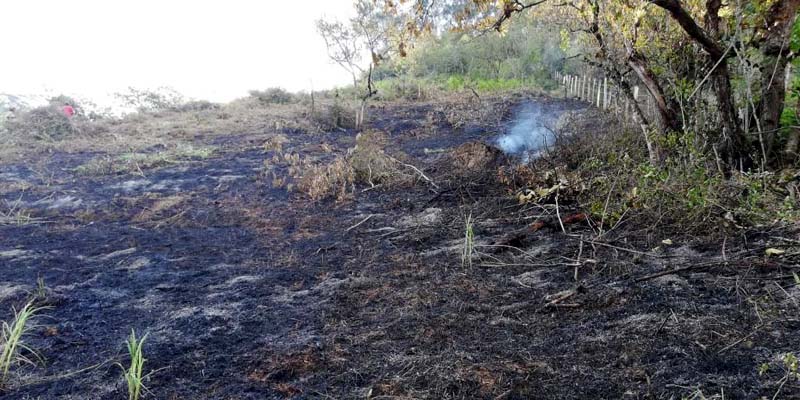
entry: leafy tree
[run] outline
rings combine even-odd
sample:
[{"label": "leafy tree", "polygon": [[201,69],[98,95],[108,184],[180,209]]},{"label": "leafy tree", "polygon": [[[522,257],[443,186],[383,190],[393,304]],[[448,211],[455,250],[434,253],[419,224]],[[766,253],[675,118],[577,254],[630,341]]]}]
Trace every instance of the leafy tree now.
[{"label": "leafy tree", "polygon": [[[713,154],[719,164],[726,164],[729,169],[749,168],[755,159],[762,166],[777,162],[780,122],[786,94],[786,69],[796,53],[792,51],[791,40],[800,0],[757,0],[724,3],[720,0],[568,0],[564,1],[540,0],[453,0],[442,2],[430,0],[384,0],[379,2],[387,12],[413,26],[414,38],[421,32],[438,32],[444,29],[483,33],[491,30],[506,33],[511,22],[525,15],[566,32],[569,50],[579,54],[585,63],[600,69],[619,86],[623,95],[632,97],[632,86],[642,85],[654,101],[658,112],[653,120],[635,106],[634,113],[642,128],[652,163],[659,164],[667,154],[660,144],[667,132],[701,132],[704,140],[699,144],[707,154]],[[796,141],[792,135],[785,145],[792,147]]]}]

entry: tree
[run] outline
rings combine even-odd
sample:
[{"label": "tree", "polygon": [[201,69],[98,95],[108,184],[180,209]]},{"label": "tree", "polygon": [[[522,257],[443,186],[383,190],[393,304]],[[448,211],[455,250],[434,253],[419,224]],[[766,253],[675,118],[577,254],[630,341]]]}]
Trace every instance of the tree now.
[{"label": "tree", "polygon": [[377,93],[373,80],[373,71],[396,50],[401,55],[405,54],[405,44],[410,36],[417,33],[412,29],[407,29],[409,25],[404,23],[388,6],[380,7],[376,1],[368,0],[355,0],[356,16],[347,22],[318,20],[317,29],[325,41],[331,59],[351,74],[354,88],[357,92],[356,96],[360,103],[356,116],[356,128],[360,128],[364,120],[368,100]]},{"label": "tree", "polygon": [[[764,58],[761,98],[758,109],[762,115],[761,129],[765,134],[765,152],[768,157],[773,155],[775,139],[780,127],[780,120],[784,107],[787,83],[785,78],[787,66],[795,56],[791,44],[793,29],[797,20],[797,13],[800,0],[786,0],[773,2],[766,13],[758,42]],[[789,147],[791,147],[792,140],[788,140]]]},{"label": "tree", "polygon": [[[508,23],[524,12],[566,28],[571,35],[583,35],[587,40],[583,42],[584,61],[603,70],[628,96],[632,85],[643,85],[652,98],[658,111],[655,121],[649,121],[640,110],[634,110],[645,135],[652,162],[659,163],[662,158],[657,139],[649,136],[649,131],[686,133],[691,132],[701,133],[705,140],[699,145],[731,169],[748,168],[753,158],[760,158],[762,166],[771,161],[786,91],[785,72],[788,62],[794,55],[788,47],[800,0],[759,0],[724,3],[720,0],[569,0],[556,2],[548,0],[453,0],[437,7],[432,0],[400,1],[409,21],[415,21],[430,29],[431,24],[444,24],[466,31],[484,32],[488,30],[503,31]],[[755,80],[742,74],[753,65],[757,65]],[[427,10],[424,19],[417,10]],[[394,1],[383,0],[398,9]],[[745,123],[753,117],[755,124]]]}]

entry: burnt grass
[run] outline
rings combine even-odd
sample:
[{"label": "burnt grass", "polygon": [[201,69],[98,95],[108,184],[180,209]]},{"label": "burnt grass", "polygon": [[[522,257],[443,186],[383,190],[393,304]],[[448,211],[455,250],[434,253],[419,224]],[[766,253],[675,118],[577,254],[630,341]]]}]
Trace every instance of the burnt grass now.
[{"label": "burnt grass", "polygon": [[[351,199],[312,201],[302,194],[273,184],[262,169],[275,152],[262,147],[269,133],[196,136],[196,142],[217,149],[210,158],[184,161],[145,171],[102,176],[79,175],[74,169],[94,157],[95,153],[56,153],[25,164],[1,164],[2,200],[30,213],[31,220],[0,224],[0,320],[6,320],[36,292],[37,277],[46,283],[42,312],[26,341],[45,361],[36,367],[20,366],[2,399],[123,399],[127,394],[118,363],[128,362],[123,343],[132,329],[149,335],[145,345],[148,399],[383,398],[480,399],[574,398],[578,399],[761,398],[800,398],[800,382],[784,380],[783,354],[800,351],[800,292],[790,273],[797,270],[796,229],[749,230],[721,239],[719,235],[679,239],[669,246],[658,227],[625,227],[599,240],[585,223],[553,224],[554,205],[521,205],[508,189],[493,179],[497,165],[517,161],[503,158],[470,172],[452,161],[453,149],[475,140],[490,143],[512,118],[515,107],[525,101],[539,101],[554,112],[577,111],[595,129],[611,129],[614,125],[598,111],[567,100],[513,96],[485,99],[478,107],[434,102],[372,105],[369,128],[389,135],[387,150],[422,170],[438,187],[418,178],[414,184],[371,189],[358,184]],[[323,133],[283,132],[291,141],[282,149],[324,162],[354,146],[356,133],[349,129]],[[478,254],[470,267],[461,264],[464,218],[470,213],[474,220]],[[581,210],[565,199],[557,213],[565,218]],[[788,249],[783,256],[765,257],[766,247]],[[537,220],[552,221],[535,231],[529,227]],[[288,181],[288,168],[277,169]]]}]

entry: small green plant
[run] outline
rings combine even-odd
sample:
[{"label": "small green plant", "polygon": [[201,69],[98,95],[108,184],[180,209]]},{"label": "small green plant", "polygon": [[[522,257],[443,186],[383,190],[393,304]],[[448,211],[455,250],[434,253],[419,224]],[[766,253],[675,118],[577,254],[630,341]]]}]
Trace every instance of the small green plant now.
[{"label": "small green plant", "polygon": [[465,218],[465,236],[463,248],[462,259],[462,267],[472,267],[472,261],[473,255],[475,251],[474,246],[474,239],[473,222],[471,213]]},{"label": "small green plant", "polygon": [[8,383],[9,375],[12,366],[20,364],[29,364],[34,365],[34,361],[21,354],[20,350],[24,350],[32,354],[38,358],[37,353],[27,346],[24,340],[25,334],[30,331],[31,327],[29,324],[34,315],[42,309],[33,306],[33,302],[29,302],[20,311],[14,310],[14,319],[9,323],[4,321],[0,329],[0,389],[4,388]]},{"label": "small green plant", "polygon": [[784,365],[788,374],[790,378],[800,379],[800,362],[797,356],[793,353],[786,353],[783,358]]},{"label": "small green plant", "polygon": [[137,400],[141,397],[143,390],[148,390],[143,384],[143,379],[147,377],[143,373],[143,366],[146,360],[143,353],[143,346],[148,334],[145,334],[142,338],[137,338],[135,330],[131,330],[131,334],[126,341],[126,343],[130,359],[130,366],[126,369],[122,364],[118,364],[123,371],[128,388],[129,400]]}]

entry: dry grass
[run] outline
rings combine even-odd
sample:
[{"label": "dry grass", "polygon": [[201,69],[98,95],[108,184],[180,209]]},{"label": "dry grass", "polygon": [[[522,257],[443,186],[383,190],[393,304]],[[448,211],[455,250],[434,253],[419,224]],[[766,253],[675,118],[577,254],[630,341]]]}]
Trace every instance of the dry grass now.
[{"label": "dry grass", "polygon": [[192,160],[199,160],[209,158],[215,150],[210,147],[200,147],[187,144],[179,144],[174,147],[166,150],[153,153],[130,152],[115,156],[107,155],[97,157],[76,168],[76,172],[86,175],[100,175],[126,173],[131,174],[136,174],[144,176],[144,171],[149,169],[156,168]]},{"label": "dry grass", "polygon": [[350,148],[345,156],[338,156],[328,163],[324,164],[318,164],[307,159],[301,160],[297,158],[290,168],[290,173],[299,179],[298,188],[315,200],[331,197],[341,200],[348,198],[355,192],[355,183],[368,185],[370,189],[382,186],[387,187],[403,185],[412,182],[414,177],[405,170],[401,161],[385,152],[384,148],[388,139],[386,135],[381,132],[374,131],[358,134],[355,147]]},{"label": "dry grass", "polygon": [[41,223],[41,219],[33,217],[31,211],[24,207],[22,200],[22,196],[14,201],[3,201],[4,206],[0,207],[0,225],[14,225],[21,226],[30,224]]},{"label": "dry grass", "polygon": [[285,145],[291,142],[289,138],[285,135],[281,134],[273,134],[268,137],[264,143],[263,147],[265,151],[269,151],[282,152],[284,145]]},{"label": "dry grass", "polygon": [[384,149],[388,140],[386,134],[376,131],[359,133],[356,139],[356,145],[348,151],[348,159],[355,175],[355,179],[359,182],[365,183],[371,186],[382,185],[398,185],[410,181],[412,177],[402,169],[398,159],[386,153]]},{"label": "dry grass", "polygon": [[111,154],[140,153],[153,146],[174,147],[195,142],[198,136],[209,137],[238,134],[271,133],[277,134],[286,131],[297,133],[330,130],[334,117],[329,110],[334,106],[332,100],[317,100],[316,113],[312,117],[310,105],[302,103],[280,104],[264,104],[250,96],[219,106],[208,107],[192,106],[155,112],[133,113],[120,118],[103,118],[93,121],[79,116],[67,121],[71,127],[67,135],[37,135],[27,133],[36,126],[0,131],[0,141],[5,145],[0,148],[0,159],[4,162],[16,162],[28,159],[34,154],[46,154],[54,151],[75,152],[91,151]]},{"label": "dry grass", "polygon": [[315,200],[319,200],[328,197],[334,197],[338,200],[343,200],[349,197],[354,190],[354,184],[355,178],[353,169],[349,162],[344,157],[337,157],[334,161],[326,165],[310,165],[303,173],[299,185],[299,189]]},{"label": "dry grass", "polygon": [[55,106],[43,106],[19,113],[16,117],[8,121],[5,125],[5,127],[11,135],[38,140],[54,140],[69,137],[79,132],[78,127]]}]

